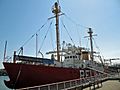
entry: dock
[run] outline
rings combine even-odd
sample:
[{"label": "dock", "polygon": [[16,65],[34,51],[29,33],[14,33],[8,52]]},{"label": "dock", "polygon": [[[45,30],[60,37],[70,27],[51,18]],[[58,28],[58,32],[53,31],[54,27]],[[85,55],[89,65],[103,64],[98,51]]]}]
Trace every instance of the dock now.
[{"label": "dock", "polygon": [[0,69],[0,76],[7,76],[8,75],[5,69]]},{"label": "dock", "polygon": [[76,79],[67,81],[59,82],[48,84],[37,86],[29,87],[18,89],[15,90],[82,90],[86,88],[89,88],[89,90],[96,90],[96,88],[100,88],[104,85],[102,83],[109,80],[119,80],[120,82],[120,75],[111,75],[106,77],[104,74],[102,75],[93,76],[89,77]]}]

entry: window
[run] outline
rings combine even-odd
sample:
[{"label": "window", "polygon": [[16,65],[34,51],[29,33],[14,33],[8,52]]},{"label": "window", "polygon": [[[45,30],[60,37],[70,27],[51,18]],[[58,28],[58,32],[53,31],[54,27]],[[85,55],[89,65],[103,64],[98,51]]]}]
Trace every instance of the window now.
[{"label": "window", "polygon": [[83,78],[84,76],[84,70],[80,70],[80,77]]},{"label": "window", "polygon": [[77,58],[77,56],[74,57]]},{"label": "window", "polygon": [[83,73],[85,72],[81,72],[81,75],[85,74]]},{"label": "window", "polygon": [[90,74],[89,70],[86,70],[86,76],[89,76]]},{"label": "window", "polygon": [[75,58],[75,56],[72,57]]},{"label": "window", "polygon": [[66,56],[65,59],[69,58],[69,56]]}]

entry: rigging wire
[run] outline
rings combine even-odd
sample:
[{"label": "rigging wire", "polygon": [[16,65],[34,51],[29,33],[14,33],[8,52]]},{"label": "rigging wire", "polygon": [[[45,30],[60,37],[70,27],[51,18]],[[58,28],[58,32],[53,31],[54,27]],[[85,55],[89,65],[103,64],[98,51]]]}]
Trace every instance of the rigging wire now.
[{"label": "rigging wire", "polygon": [[53,36],[52,32],[53,34],[52,30],[53,31],[52,29],[50,35],[51,39],[51,43],[53,51],[54,51],[55,48],[54,47],[53,41],[54,41],[52,36]]},{"label": "rigging wire", "polygon": [[78,41],[80,46],[82,46],[81,34],[80,33],[78,29],[78,27],[75,29],[77,30],[77,34],[79,39]]},{"label": "rigging wire", "polygon": [[39,32],[40,32],[41,29],[46,25],[49,20],[48,18],[47,21],[35,32],[29,39],[24,42],[22,46],[15,52],[18,52],[21,48],[22,47],[24,47],[35,35]]},{"label": "rigging wire", "polygon": [[63,15],[70,21],[77,26],[78,26],[89,29],[89,27],[82,25],[77,23],[68,16],[65,14]]},{"label": "rigging wire", "polygon": [[94,43],[97,49],[100,51],[99,47],[98,47],[94,38],[93,39]]},{"label": "rigging wire", "polygon": [[75,46],[75,44],[73,40],[68,31],[64,23],[63,24],[63,20],[61,20],[62,24],[66,31],[70,39]]},{"label": "rigging wire", "polygon": [[[64,13],[64,16],[75,25],[78,27],[78,26],[86,29],[89,29],[89,27],[82,25],[77,23],[67,15]],[[81,41],[82,42],[81,37],[79,37],[79,38],[79,43],[81,47],[82,45]],[[77,28],[78,36],[80,34],[79,31]],[[82,35],[80,35],[80,36],[81,36]]]},{"label": "rigging wire", "polygon": [[48,34],[48,30],[49,31],[51,26],[53,22],[52,20],[51,22],[45,35],[41,45],[39,51],[37,52],[40,52],[43,46],[45,40]]},{"label": "rigging wire", "polygon": [[88,38],[86,45],[87,48],[89,48],[89,40],[91,39]]},{"label": "rigging wire", "polygon": [[101,54],[103,58],[104,58],[103,54],[102,54],[100,49],[97,44],[94,38],[93,39],[94,43],[96,47]]},{"label": "rigging wire", "polygon": [[99,52],[100,52],[101,56],[99,55],[100,60],[102,63],[103,65],[104,63],[104,58],[103,54],[102,54],[100,49],[97,44],[94,38],[93,39],[94,43]]}]

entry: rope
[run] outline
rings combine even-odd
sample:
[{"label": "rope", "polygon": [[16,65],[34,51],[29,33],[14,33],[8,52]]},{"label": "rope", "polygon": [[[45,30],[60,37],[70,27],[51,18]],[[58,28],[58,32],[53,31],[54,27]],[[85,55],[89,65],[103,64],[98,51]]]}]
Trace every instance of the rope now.
[{"label": "rope", "polygon": [[[87,29],[89,29],[89,27],[76,23],[73,19],[71,19],[68,15],[64,14],[65,17],[70,21],[77,27],[79,26],[80,27]],[[79,41],[80,47],[82,45],[81,41],[81,37],[79,37]],[[77,28],[78,36],[79,34],[79,30]]]},{"label": "rope", "polygon": [[75,29],[77,30],[77,34],[79,39],[79,45],[82,46],[82,42],[81,35],[78,29],[78,27]]},{"label": "rope", "polygon": [[53,37],[52,33],[52,29],[50,35],[51,39],[51,43],[53,51],[54,51],[54,48],[53,39],[52,35]]},{"label": "rope", "polygon": [[75,46],[74,42],[67,29],[63,22],[64,21],[61,21],[63,26],[65,29],[70,39]]},{"label": "rope", "polygon": [[96,47],[102,56],[103,60],[104,58],[103,54],[102,54],[100,49],[97,45],[95,39],[93,38],[94,43]]},{"label": "rope", "polygon": [[39,31],[40,33],[40,31],[47,23],[49,19],[47,19],[47,21],[35,32],[29,39],[25,41],[23,45],[16,51],[17,53],[21,48],[22,47],[23,47],[35,36]]},{"label": "rope", "polygon": [[73,20],[65,14],[64,14],[69,21],[70,21],[77,26],[81,26],[81,27],[89,29],[90,28],[80,24],[78,24]]},{"label": "rope", "polygon": [[[62,20],[61,19],[62,24],[66,31],[68,35],[74,46],[75,46],[75,44],[73,40],[68,31]],[[79,52],[79,49],[76,49],[77,52]]]},{"label": "rope", "polygon": [[52,24],[52,20],[51,22],[45,35],[41,45],[39,51],[37,52],[40,52],[45,40],[47,36],[48,32],[49,31]]},{"label": "rope", "polygon": [[86,48],[89,48],[89,37],[86,44]]}]

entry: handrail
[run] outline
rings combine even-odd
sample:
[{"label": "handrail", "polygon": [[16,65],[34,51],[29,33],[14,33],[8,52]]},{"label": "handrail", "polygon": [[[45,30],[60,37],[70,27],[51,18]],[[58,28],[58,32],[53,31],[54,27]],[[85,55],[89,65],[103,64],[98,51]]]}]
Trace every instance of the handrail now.
[{"label": "handrail", "polygon": [[[88,83],[94,82],[102,79],[106,77],[104,74],[102,75],[98,75],[84,78],[80,78],[66,81],[59,82],[48,84],[37,86],[29,87],[17,89],[18,90],[24,90],[28,89],[29,90],[30,89],[39,88],[38,90],[40,90],[40,88],[44,87],[46,87],[50,88],[50,86],[55,85],[56,85],[57,88],[59,84],[64,84],[64,90],[66,88],[70,88],[74,87],[78,85],[78,86]],[[69,83],[69,87],[66,86],[66,83]],[[72,85],[73,81],[75,83],[76,84]],[[49,88],[48,90],[50,90]],[[78,84],[78,82],[79,82],[79,83]]]}]

